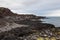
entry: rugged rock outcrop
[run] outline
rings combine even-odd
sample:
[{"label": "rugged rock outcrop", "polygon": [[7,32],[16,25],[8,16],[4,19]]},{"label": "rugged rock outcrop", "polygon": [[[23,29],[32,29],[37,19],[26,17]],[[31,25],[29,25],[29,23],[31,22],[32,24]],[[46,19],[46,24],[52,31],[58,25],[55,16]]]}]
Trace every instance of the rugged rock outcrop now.
[{"label": "rugged rock outcrop", "polygon": [[9,16],[13,14],[11,11],[12,10],[7,9],[9,8],[0,7],[0,16]]},{"label": "rugged rock outcrop", "polygon": [[[30,37],[33,36],[33,38],[35,34],[33,33],[38,33],[38,35],[42,36],[46,35],[49,36],[54,36],[56,35],[52,32],[55,30],[52,30],[56,27],[52,24],[42,23],[42,20],[39,19],[43,19],[47,17],[38,16],[34,15],[28,15],[30,14],[24,15],[19,14],[21,15],[17,14],[12,13],[14,12],[10,12],[12,11],[7,8],[1,7],[0,8],[0,40],[26,40],[24,39],[29,37],[28,36],[30,36]],[[29,40],[29,39],[25,39],[27,40]],[[31,35],[31,34],[32,34],[33,35]],[[53,34],[54,34],[55,35],[53,35]],[[21,38],[22,38],[23,39],[21,39]],[[31,40],[32,40],[32,39],[31,38]]]}]

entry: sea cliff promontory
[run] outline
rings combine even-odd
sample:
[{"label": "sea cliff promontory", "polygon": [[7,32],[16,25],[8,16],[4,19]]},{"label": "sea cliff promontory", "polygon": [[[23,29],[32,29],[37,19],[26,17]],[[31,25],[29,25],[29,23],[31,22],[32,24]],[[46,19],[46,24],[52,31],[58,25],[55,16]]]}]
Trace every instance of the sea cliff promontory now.
[{"label": "sea cliff promontory", "polygon": [[19,14],[13,13],[10,9],[2,7],[0,7],[0,40],[37,40],[41,39],[42,36],[43,39],[48,38],[45,40],[50,39],[54,37],[54,39],[57,38],[55,39],[60,39],[56,37],[60,37],[56,35],[58,34],[54,31],[56,31],[56,27],[52,24],[46,23],[41,23],[44,22],[40,19],[46,19],[46,17],[34,15],[35,14]]}]

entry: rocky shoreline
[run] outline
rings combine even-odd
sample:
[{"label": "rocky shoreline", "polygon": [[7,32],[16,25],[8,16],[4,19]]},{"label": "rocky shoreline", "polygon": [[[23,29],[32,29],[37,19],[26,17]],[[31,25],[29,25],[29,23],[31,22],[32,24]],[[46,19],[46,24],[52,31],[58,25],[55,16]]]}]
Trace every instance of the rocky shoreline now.
[{"label": "rocky shoreline", "polygon": [[[10,11],[8,8],[0,7],[0,40],[60,40],[60,34],[60,28],[57,28],[52,24],[45,23],[41,23],[44,22],[40,19],[46,19],[46,17],[38,16],[31,14],[25,14],[27,15],[23,14],[16,14]],[[59,29],[58,31],[57,29],[58,29]]]}]

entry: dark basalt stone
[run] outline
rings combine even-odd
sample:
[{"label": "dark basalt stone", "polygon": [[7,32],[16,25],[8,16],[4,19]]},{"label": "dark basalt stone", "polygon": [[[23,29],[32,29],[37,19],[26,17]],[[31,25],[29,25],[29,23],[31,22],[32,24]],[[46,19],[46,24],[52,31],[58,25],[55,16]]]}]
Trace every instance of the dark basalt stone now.
[{"label": "dark basalt stone", "polygon": [[[2,28],[2,25],[6,24],[8,22],[8,23],[11,23],[13,21],[13,23],[15,23],[20,25],[20,24],[29,25],[28,27],[25,27],[23,26],[23,27],[19,27],[20,28],[17,27],[12,29],[8,31],[8,30],[0,33],[0,40],[21,40],[19,37],[23,37],[23,36],[26,36],[27,37],[29,35],[37,32],[44,32],[44,30],[50,29],[49,30],[56,27],[53,24],[49,24],[49,23],[42,23],[42,20],[40,20],[41,18],[43,19],[47,17],[36,16],[36,15],[19,15],[19,14],[15,14],[13,12],[11,12],[11,10],[7,8],[4,8],[4,7],[0,7],[0,20],[1,21],[0,24]],[[6,18],[6,17],[9,17],[9,18]],[[22,21],[21,19],[23,19]],[[32,19],[34,19],[33,21]],[[2,21],[4,21],[2,22]],[[45,29],[43,30],[43,29]],[[4,20],[3,20],[4,19]],[[10,27],[10,26],[9,27]]]}]

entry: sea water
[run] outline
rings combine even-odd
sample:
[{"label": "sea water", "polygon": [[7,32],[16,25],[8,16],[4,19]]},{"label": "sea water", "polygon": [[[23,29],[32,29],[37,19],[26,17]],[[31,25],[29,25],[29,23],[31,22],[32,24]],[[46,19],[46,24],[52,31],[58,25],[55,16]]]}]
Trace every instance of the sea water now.
[{"label": "sea water", "polygon": [[56,27],[60,27],[60,17],[48,17],[48,19],[44,19],[44,21],[43,19],[44,23],[49,23],[55,25]]}]

